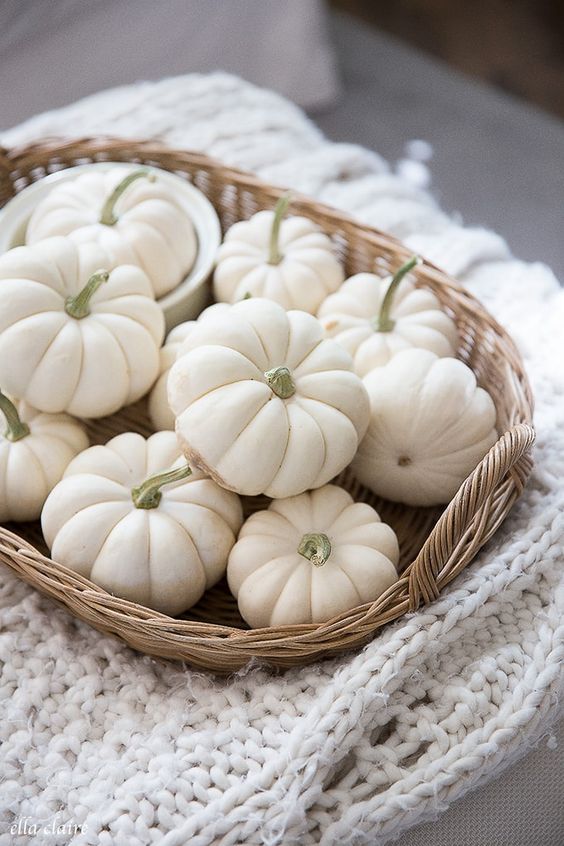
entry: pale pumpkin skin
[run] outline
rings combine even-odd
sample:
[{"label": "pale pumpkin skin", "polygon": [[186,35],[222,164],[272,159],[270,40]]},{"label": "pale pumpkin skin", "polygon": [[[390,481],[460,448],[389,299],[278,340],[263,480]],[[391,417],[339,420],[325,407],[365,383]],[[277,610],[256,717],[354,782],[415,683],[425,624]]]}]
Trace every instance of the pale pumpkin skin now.
[{"label": "pale pumpkin skin", "polygon": [[242,494],[254,495],[263,493],[275,498],[290,496],[324,485],[349,464],[366,429],[369,413],[368,397],[361,380],[353,373],[351,357],[335,342],[324,339],[322,327],[314,317],[301,311],[287,311],[268,299],[254,298],[236,304],[196,326],[183,343],[178,357],[169,374],[168,385],[169,404],[176,418],[176,432],[181,446],[190,463],[202,468],[222,486]]},{"label": "pale pumpkin skin", "polygon": [[[54,236],[68,236],[77,243],[98,243],[108,254],[112,267],[125,264],[139,266],[148,277],[155,297],[160,298],[179,284],[193,267],[197,251],[196,234],[191,220],[175,197],[174,191],[160,180],[155,172],[133,165],[102,172],[98,169],[78,175],[75,180],[54,187],[45,199],[38,204],[31,216],[26,232],[26,244],[33,244]],[[147,174],[133,180],[115,202],[113,223],[102,223],[101,218],[105,204],[119,184],[127,177],[134,174]]]},{"label": "pale pumpkin skin", "polygon": [[349,493],[336,485],[327,485],[315,491],[272,502],[268,510],[255,513],[245,522],[229,557],[227,575],[230,589],[238,601],[240,613],[249,625],[255,628],[296,624],[321,623],[362,604],[374,601],[397,580],[397,566],[399,558],[398,540],[392,528],[381,521],[376,511],[366,503],[355,503]]},{"label": "pale pumpkin skin", "polygon": [[[214,279],[214,295],[216,300],[229,303],[240,301],[247,295],[272,299],[286,309],[299,309],[315,314],[323,300],[340,286],[344,278],[342,266],[334,254],[331,241],[312,220],[299,216],[290,216],[281,221],[276,244],[272,245],[272,233],[277,211],[260,211],[248,220],[235,223],[228,231],[218,253]],[[277,208],[285,212],[284,198]]]},{"label": "pale pumpkin skin", "polygon": [[477,387],[475,375],[461,360],[439,357],[427,350],[407,350],[398,354],[384,367],[373,371],[364,379],[371,401],[371,417],[368,429],[351,468],[359,481],[384,498],[414,506],[430,506],[449,502],[463,482],[497,440],[495,407],[492,398],[484,389]]},{"label": "pale pumpkin skin", "polygon": [[149,395],[148,402],[148,413],[155,430],[174,430],[175,418],[168,404],[167,391],[167,382],[170,369],[175,361],[182,342],[191,330],[195,321],[186,321],[173,328],[166,338],[164,346],[160,349],[159,366],[159,375]]},{"label": "pale pumpkin skin", "polygon": [[364,378],[374,368],[383,366],[395,355],[405,349],[415,347],[430,350],[440,357],[454,357],[458,346],[458,334],[454,322],[441,308],[439,301],[432,291],[422,288],[417,288],[407,279],[402,280],[395,293],[390,311],[391,325],[388,331],[379,331],[378,318],[386,292],[391,282],[391,277],[383,278],[371,273],[360,273],[349,278],[336,293],[328,297],[319,308],[318,315],[328,337],[332,338],[342,345],[353,357],[355,373]]},{"label": "pale pumpkin skin", "polygon": [[187,477],[161,487],[160,500],[155,507],[137,507],[133,500],[133,491],[150,477],[175,468],[187,468],[173,432],[158,432],[146,440],[138,434],[126,433],[113,438],[104,446],[95,446],[78,456],[68,467],[65,476],[48,497],[42,516],[42,529],[53,559],[88,578],[111,593],[170,615],[178,614],[195,604],[203,593],[224,575],[228,556],[242,522],[242,508],[238,496],[220,488],[196,469]]},{"label": "pale pumpkin skin", "polygon": [[[38,519],[47,496],[59,481],[71,460],[80,452],[88,447],[89,443],[85,430],[77,421],[64,414],[51,415],[39,412],[24,402],[12,403],[19,422],[9,410],[13,425],[12,431],[0,407],[0,522],[11,521],[30,521]],[[9,400],[0,393],[0,406]]]},{"label": "pale pumpkin skin", "polygon": [[122,266],[110,272],[107,281],[101,282],[87,305],[87,315],[78,319],[67,312],[67,299],[78,296],[94,273],[105,266],[108,257],[95,245],[78,247],[66,238],[52,238],[31,247],[18,247],[0,256],[0,383],[9,394],[23,398],[36,408],[49,413],[67,412],[78,417],[95,418],[110,414],[146,395],[158,375],[159,351],[164,335],[164,319],[162,311],[154,300],[149,280],[138,267]]},{"label": "pale pumpkin skin", "polygon": [[201,313],[197,321],[187,321],[179,324],[170,331],[166,338],[164,346],[160,349],[160,366],[159,375],[149,395],[148,402],[148,413],[155,430],[175,430],[175,418],[168,403],[167,390],[168,375],[172,366],[176,359],[182,343],[196,324],[196,322],[205,320],[219,310],[228,308],[227,304],[218,303],[210,306]]}]

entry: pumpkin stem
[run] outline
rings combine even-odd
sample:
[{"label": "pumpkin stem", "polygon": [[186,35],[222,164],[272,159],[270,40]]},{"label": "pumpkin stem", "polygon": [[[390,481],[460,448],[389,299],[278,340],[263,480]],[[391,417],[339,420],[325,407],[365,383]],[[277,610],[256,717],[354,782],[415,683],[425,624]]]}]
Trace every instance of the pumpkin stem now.
[{"label": "pumpkin stem", "polygon": [[275,207],[273,220],[270,237],[268,264],[277,265],[281,262],[283,256],[279,249],[279,235],[281,223],[283,218],[286,213],[291,200],[291,194],[286,194],[279,199]]},{"label": "pumpkin stem", "polygon": [[82,319],[90,314],[90,302],[92,297],[102,284],[108,281],[109,277],[109,272],[104,270],[97,270],[90,278],[82,290],[77,295],[68,297],[65,302],[65,310],[68,315],[77,319]]},{"label": "pumpkin stem", "polygon": [[287,399],[295,393],[296,389],[290,370],[285,366],[278,366],[264,373],[267,382],[274,393],[279,397],[283,399]]},{"label": "pumpkin stem", "polygon": [[106,200],[102,208],[99,222],[104,225],[111,226],[115,225],[118,221],[118,217],[115,212],[115,206],[122,195],[129,187],[132,183],[141,178],[147,178],[150,182],[155,182],[155,175],[151,172],[145,169],[139,169],[130,173],[121,180]]},{"label": "pumpkin stem", "polygon": [[183,466],[175,469],[151,476],[138,486],[132,489],[132,499],[136,508],[151,509],[158,507],[162,497],[162,493],[160,489],[164,486],[187,478],[192,474],[192,470],[187,464]]},{"label": "pumpkin stem", "polygon": [[18,412],[15,406],[0,389],[0,410],[6,419],[7,427],[3,437],[12,442],[17,442],[31,433],[28,425],[20,419]]},{"label": "pumpkin stem", "polygon": [[421,259],[414,255],[410,260],[400,267],[393,276],[382,302],[378,316],[374,320],[374,327],[376,332],[389,332],[393,330],[396,322],[390,316],[390,312],[395,294],[401,282],[407,273],[413,269],[416,265],[421,263]]},{"label": "pumpkin stem", "polygon": [[303,536],[297,551],[302,556],[309,560],[314,566],[319,567],[323,566],[327,561],[331,554],[331,544],[327,535],[323,533],[308,533]]}]

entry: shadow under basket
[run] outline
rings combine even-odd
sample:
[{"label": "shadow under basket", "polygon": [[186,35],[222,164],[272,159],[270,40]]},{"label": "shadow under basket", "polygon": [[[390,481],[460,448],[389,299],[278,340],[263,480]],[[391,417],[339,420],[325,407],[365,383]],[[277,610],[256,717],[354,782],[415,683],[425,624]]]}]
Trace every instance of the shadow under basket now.
[{"label": "shadow under basket", "polygon": [[[534,438],[531,390],[514,342],[475,298],[435,266],[425,261],[412,272],[415,284],[430,288],[457,325],[461,342],[457,355],[473,369],[480,385],[490,392],[496,407],[499,439],[445,508],[417,509],[383,501],[358,484],[347,469],[338,480],[356,500],[369,502],[398,533],[402,555],[399,580],[375,602],[358,607],[325,623],[249,630],[238,613],[237,606],[224,581],[206,593],[197,605],[180,618],[172,618],[113,596],[48,557],[38,523],[0,528],[0,559],[26,581],[66,606],[74,615],[102,631],[116,635],[136,650],[155,656],[186,661],[193,666],[224,674],[241,669],[252,657],[281,668],[309,663],[365,644],[383,625],[437,598],[446,585],[466,567],[501,524],[523,489],[532,467],[530,453]],[[188,179],[208,197],[218,213],[224,231],[237,220],[246,219],[260,209],[273,207],[284,191],[199,154],[170,149],[153,142],[98,138],[73,141],[49,140],[25,148],[0,151],[0,206],[32,182],[55,170],[87,162],[126,161],[162,167]],[[290,212],[310,217],[332,238],[347,275],[370,270],[382,275],[396,271],[410,256],[410,251],[394,238],[359,223],[337,211],[301,196],[294,196]],[[111,417],[88,424],[92,443],[102,443],[123,431],[137,431],[146,436],[152,432],[143,401]],[[247,498],[244,502],[247,514],[266,505],[265,498]]]}]

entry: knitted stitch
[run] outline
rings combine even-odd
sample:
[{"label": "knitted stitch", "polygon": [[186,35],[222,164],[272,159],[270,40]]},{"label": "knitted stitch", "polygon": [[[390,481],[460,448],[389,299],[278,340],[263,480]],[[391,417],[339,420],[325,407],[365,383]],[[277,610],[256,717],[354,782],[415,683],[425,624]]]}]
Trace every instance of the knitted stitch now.
[{"label": "knitted stitch", "polygon": [[[2,568],[0,575],[1,751],[0,846],[34,843],[116,846],[157,843],[163,846],[254,844],[383,844],[440,810],[526,752],[556,717],[564,678],[564,569],[561,564],[564,533],[564,340],[564,296],[548,267],[513,260],[501,238],[485,230],[467,229],[442,214],[431,195],[390,170],[380,156],[352,145],[329,143],[297,108],[275,95],[223,74],[188,76],[114,89],[33,119],[0,137],[7,147],[48,135],[105,134],[162,139],[171,145],[200,150],[234,165],[256,171],[264,179],[301,190],[403,238],[410,247],[459,277],[505,325],[519,344],[536,394],[538,438],[535,470],[525,493],[488,546],[435,603],[388,626],[361,652],[277,675],[257,665],[226,680],[141,655],[79,621]],[[76,834],[22,834],[22,820],[49,828],[54,819],[81,827]]]}]

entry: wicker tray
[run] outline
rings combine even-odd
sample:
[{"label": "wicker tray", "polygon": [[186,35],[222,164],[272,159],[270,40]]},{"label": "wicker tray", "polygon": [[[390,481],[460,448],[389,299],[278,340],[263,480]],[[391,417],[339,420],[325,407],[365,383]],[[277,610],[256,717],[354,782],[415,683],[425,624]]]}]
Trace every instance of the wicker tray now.
[{"label": "wicker tray", "polygon": [[[381,626],[437,598],[443,588],[461,572],[498,528],[521,493],[531,470],[530,450],[534,440],[531,391],[519,355],[512,340],[476,299],[436,267],[426,262],[415,270],[416,284],[431,288],[457,324],[461,341],[458,356],[474,370],[480,384],[489,390],[496,404],[499,439],[445,509],[413,509],[381,500],[359,485],[347,470],[338,479],[356,499],[368,502],[397,530],[401,549],[401,577],[377,602],[361,606],[324,624],[248,630],[224,581],[205,594],[199,603],[181,618],[172,618],[110,595],[89,581],[49,559],[37,524],[0,527],[0,558],[24,580],[65,605],[74,614],[100,630],[117,635],[134,648],[151,655],[183,660],[194,666],[224,673],[239,669],[255,656],[281,668],[303,664],[365,644]],[[202,155],[169,149],[156,143],[103,139],[88,139],[67,142],[54,139],[21,149],[0,152],[0,206],[32,182],[55,170],[90,161],[126,161],[158,166],[185,176],[207,195],[220,215],[223,231],[238,219],[246,219],[259,209],[273,207],[283,191],[265,184],[253,176],[225,166]],[[292,202],[292,211],[312,218],[333,238],[348,275],[366,270],[386,273],[396,269],[411,255],[396,239],[358,223],[338,212],[301,196]],[[146,435],[151,432],[143,401],[111,417],[88,425],[92,443],[102,443],[119,432],[134,430]],[[266,505],[260,498],[249,498],[244,502],[247,513]]]}]

